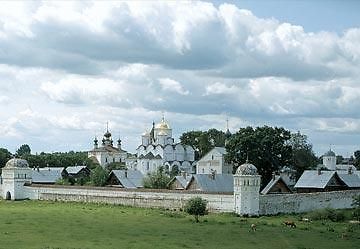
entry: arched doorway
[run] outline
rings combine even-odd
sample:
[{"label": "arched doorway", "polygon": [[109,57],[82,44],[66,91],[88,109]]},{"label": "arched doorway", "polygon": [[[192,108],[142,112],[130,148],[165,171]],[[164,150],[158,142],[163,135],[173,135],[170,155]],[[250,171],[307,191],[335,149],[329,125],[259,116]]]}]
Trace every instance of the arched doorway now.
[{"label": "arched doorway", "polygon": [[11,200],[11,193],[8,191],[6,194],[6,200]]}]

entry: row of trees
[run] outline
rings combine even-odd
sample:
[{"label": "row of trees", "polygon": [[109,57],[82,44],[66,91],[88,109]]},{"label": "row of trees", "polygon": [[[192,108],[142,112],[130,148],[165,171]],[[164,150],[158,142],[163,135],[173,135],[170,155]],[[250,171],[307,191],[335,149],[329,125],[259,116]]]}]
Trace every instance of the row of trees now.
[{"label": "row of trees", "polygon": [[[270,179],[273,171],[278,171],[284,166],[288,166],[296,172],[296,177],[300,176],[304,170],[313,168],[317,165],[318,161],[312,150],[312,145],[308,142],[307,137],[299,132],[293,134],[289,131],[281,127],[274,127],[265,126],[256,128],[250,127],[240,128],[239,131],[229,137],[225,146],[227,151],[226,160],[231,163],[236,167],[248,160],[256,166],[263,179],[262,183],[267,183]],[[184,133],[180,138],[181,142],[185,144],[192,145],[200,157],[206,154],[209,150],[215,146],[224,146],[226,137],[224,132],[213,129],[207,131],[192,131]]]}]

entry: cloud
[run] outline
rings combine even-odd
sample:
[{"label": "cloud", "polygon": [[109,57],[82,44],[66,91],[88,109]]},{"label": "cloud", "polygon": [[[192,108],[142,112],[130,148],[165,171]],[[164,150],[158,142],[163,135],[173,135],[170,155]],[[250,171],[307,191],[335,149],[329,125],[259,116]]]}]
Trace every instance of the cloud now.
[{"label": "cloud", "polygon": [[[22,66],[38,66],[65,70],[72,73],[95,74],[103,72],[105,68],[116,68],[122,63],[155,64],[175,69],[202,69],[204,73],[226,77],[288,77],[296,80],[313,79],[327,79],[355,73],[359,63],[359,32],[356,28],[347,30],[342,37],[330,32],[307,33],[301,26],[285,23],[281,23],[275,19],[265,19],[257,17],[247,10],[243,10],[231,4],[222,4],[218,7],[206,2],[184,2],[178,3],[156,2],[151,3],[127,2],[90,2],[82,3],[72,2],[66,3],[43,2],[17,9],[15,4],[7,3],[15,11],[11,15],[7,14],[0,18],[0,35],[0,46],[0,62]],[[13,18],[18,15],[25,18]]]},{"label": "cloud", "polygon": [[34,142],[35,149],[42,150],[53,148],[63,150],[89,148],[93,134],[101,135],[108,120],[115,134],[123,136],[124,145],[132,149],[139,144],[139,134],[151,126],[152,120],[158,120],[161,116],[160,110],[165,110],[177,136],[184,131],[193,129],[224,128],[226,116],[230,118],[232,132],[245,125],[276,125],[307,132],[320,149],[331,137],[355,147],[357,138],[360,102],[359,80],[360,52],[360,30],[357,26],[338,34],[324,30],[320,32],[308,32],[298,24],[282,22],[273,18],[259,18],[251,12],[230,4],[215,5],[207,2],[99,2],[56,2],[6,2],[6,7],[0,9],[0,104],[7,107],[0,112],[0,131],[5,145],[14,147],[28,139]]},{"label": "cloud", "polygon": [[160,78],[158,80],[163,90],[173,92],[175,92],[181,95],[188,95],[189,93],[189,91],[183,89],[182,85],[178,81],[168,78]]}]

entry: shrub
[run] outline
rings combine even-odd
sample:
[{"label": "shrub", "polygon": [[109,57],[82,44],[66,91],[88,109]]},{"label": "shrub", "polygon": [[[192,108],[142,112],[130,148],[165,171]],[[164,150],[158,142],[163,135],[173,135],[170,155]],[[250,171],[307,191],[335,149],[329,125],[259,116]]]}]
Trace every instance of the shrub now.
[{"label": "shrub", "polygon": [[199,217],[204,215],[207,214],[207,210],[206,209],[207,205],[207,201],[203,199],[201,197],[197,197],[189,199],[185,206],[185,211],[189,214],[194,216],[196,222],[198,223],[199,221]]},{"label": "shrub", "polygon": [[90,181],[92,185],[97,186],[105,186],[108,176],[108,172],[100,166],[98,166],[93,170],[91,172],[90,177]]},{"label": "shrub", "polygon": [[157,171],[149,174],[143,179],[143,183],[145,188],[160,189],[166,189],[167,187],[168,182],[170,181],[169,177],[165,174],[164,169],[163,167],[159,167]]},{"label": "shrub", "polygon": [[336,210],[329,208],[324,208],[326,209],[321,209],[313,211],[308,214],[311,220],[330,220],[334,222],[344,221],[345,220],[345,216],[344,212],[340,210]]}]

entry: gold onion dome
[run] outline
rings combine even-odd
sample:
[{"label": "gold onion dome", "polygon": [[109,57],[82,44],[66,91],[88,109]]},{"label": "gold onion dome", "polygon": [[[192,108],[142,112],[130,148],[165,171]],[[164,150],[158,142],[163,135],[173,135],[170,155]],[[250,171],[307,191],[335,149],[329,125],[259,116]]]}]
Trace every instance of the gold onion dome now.
[{"label": "gold onion dome", "polygon": [[155,128],[160,129],[170,129],[170,125],[166,122],[164,118],[161,118],[163,119],[159,122],[161,123],[156,124]]}]

